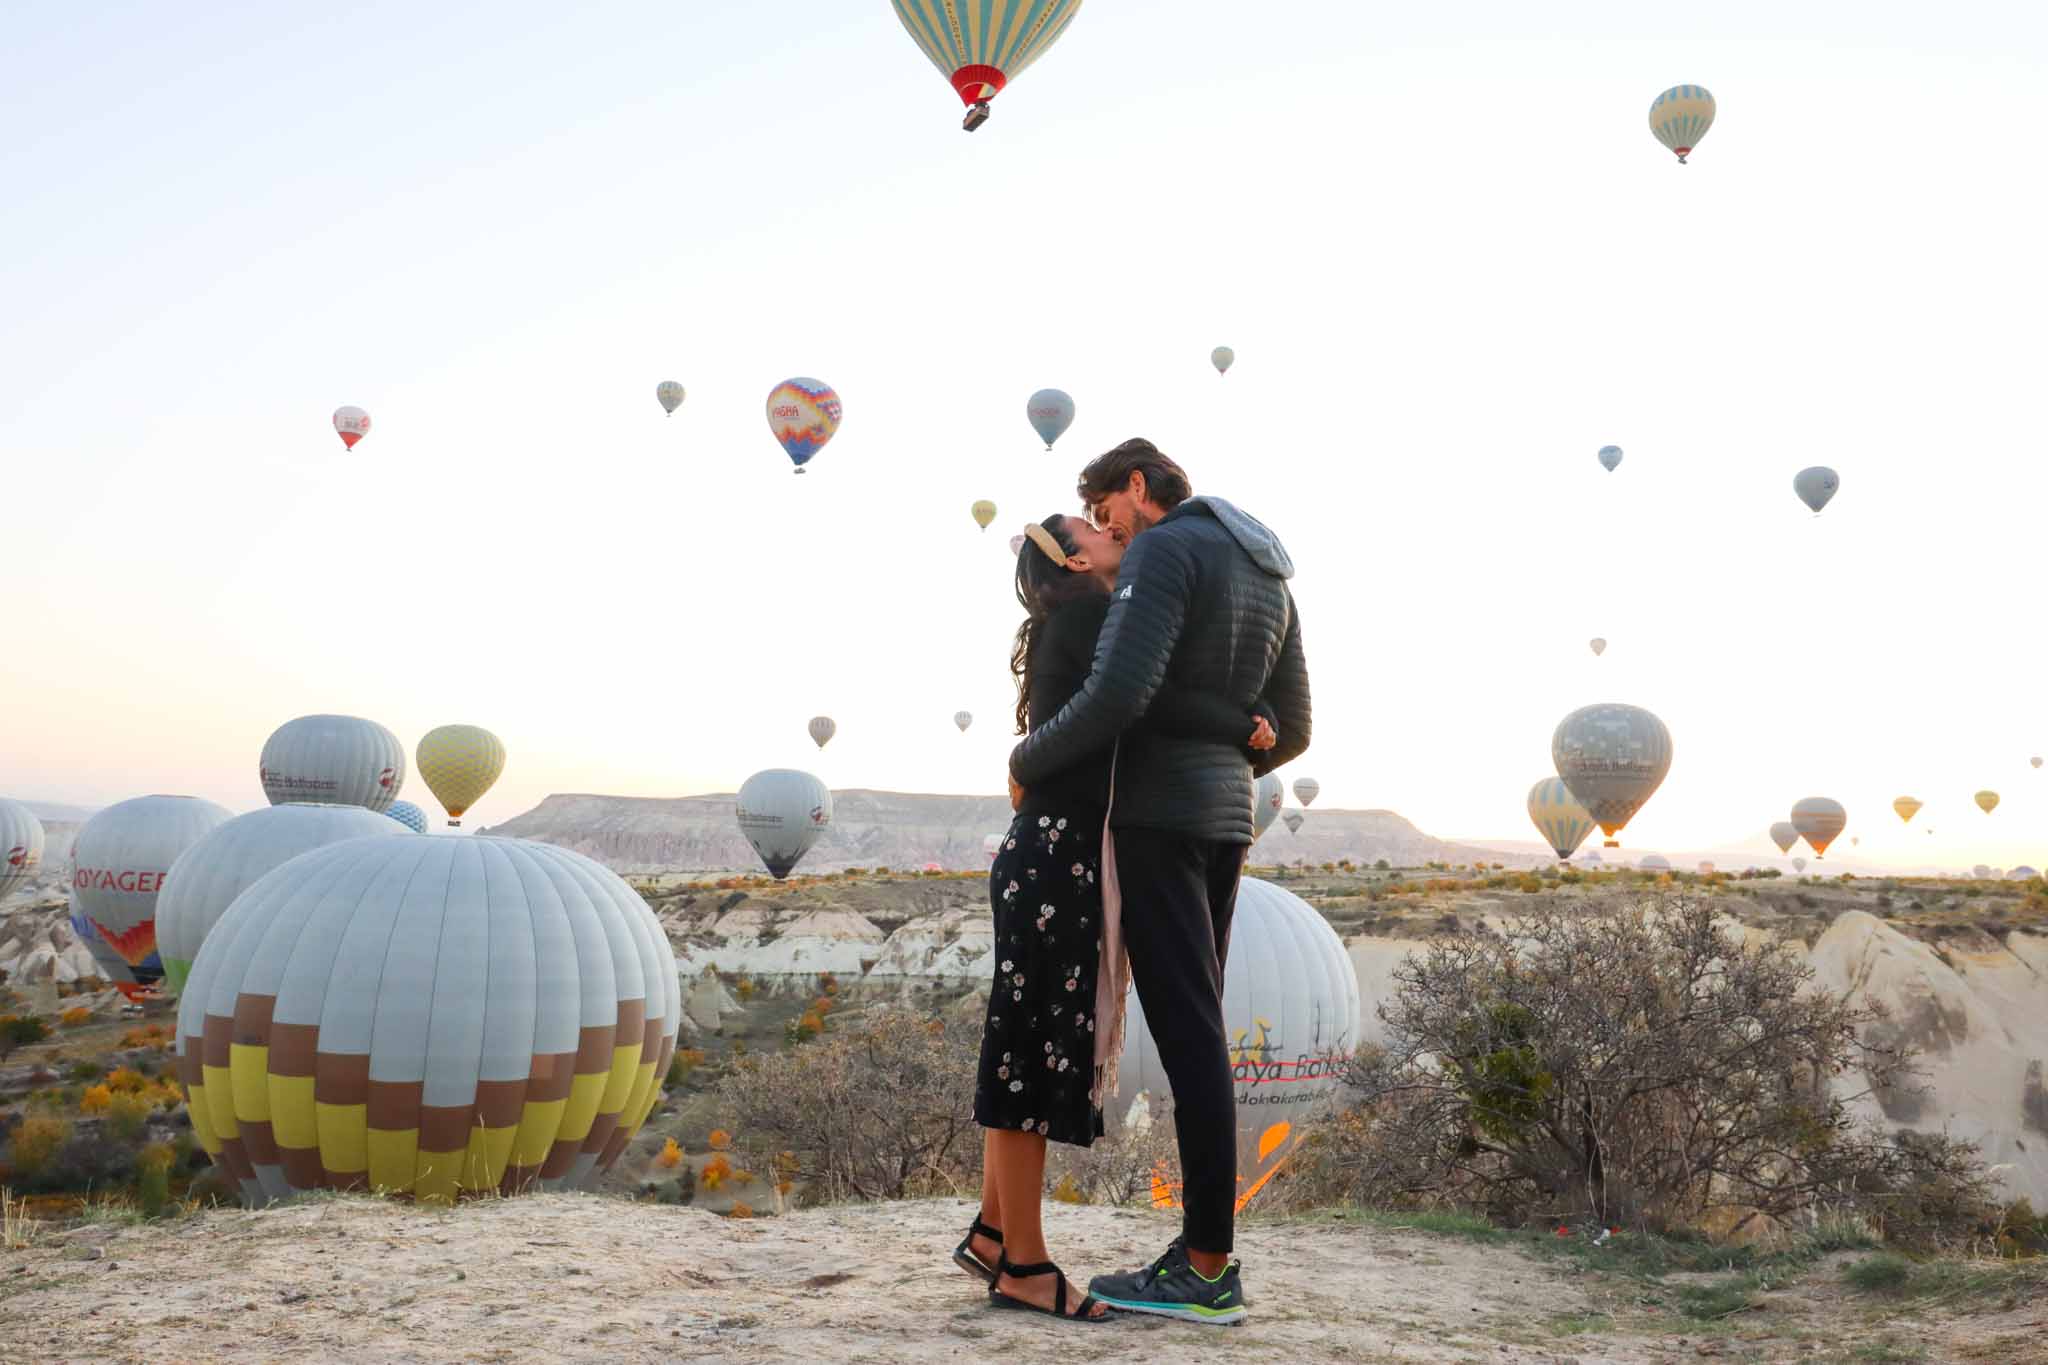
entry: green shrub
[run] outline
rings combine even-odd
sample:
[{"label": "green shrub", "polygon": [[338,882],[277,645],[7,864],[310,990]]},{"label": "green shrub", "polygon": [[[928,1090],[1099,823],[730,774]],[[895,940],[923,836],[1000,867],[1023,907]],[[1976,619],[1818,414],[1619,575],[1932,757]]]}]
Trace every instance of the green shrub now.
[{"label": "green shrub", "polygon": [[0,1060],[4,1060],[18,1047],[42,1041],[50,1036],[51,1030],[48,1022],[35,1015],[0,1015]]},{"label": "green shrub", "polygon": [[18,1177],[32,1178],[40,1174],[71,1136],[72,1126],[68,1120],[38,1116],[24,1119],[14,1130],[10,1150],[10,1164]]},{"label": "green shrub", "polygon": [[1843,1269],[1844,1279],[1858,1290],[1868,1293],[1897,1294],[1903,1290],[1911,1278],[1911,1265],[1904,1257],[1890,1253],[1881,1253],[1850,1264]]}]

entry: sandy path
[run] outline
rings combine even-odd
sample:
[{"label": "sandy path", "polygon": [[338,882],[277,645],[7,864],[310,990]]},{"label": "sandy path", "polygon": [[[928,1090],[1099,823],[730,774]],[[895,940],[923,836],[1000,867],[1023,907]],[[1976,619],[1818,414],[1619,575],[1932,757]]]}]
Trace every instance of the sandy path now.
[{"label": "sandy path", "polygon": [[[0,1357],[40,1361],[490,1361],[542,1359],[907,1362],[1068,1359],[1107,1361],[1635,1361],[1667,1358],[1655,1344],[1606,1336],[1546,1342],[1542,1324],[1586,1307],[1583,1293],[1554,1269],[1501,1249],[1347,1223],[1248,1226],[1239,1233],[1253,1320],[1230,1330],[1124,1317],[1097,1328],[990,1311],[973,1283],[946,1259],[972,1209],[956,1200],[837,1208],[751,1221],[586,1196],[540,1196],[432,1212],[364,1199],[325,1199],[259,1213],[216,1211],[162,1227],[88,1226],[0,1258]],[[1048,1219],[1073,1269],[1082,1274],[1143,1263],[1172,1235],[1172,1224],[1150,1212],[1060,1207]]]}]

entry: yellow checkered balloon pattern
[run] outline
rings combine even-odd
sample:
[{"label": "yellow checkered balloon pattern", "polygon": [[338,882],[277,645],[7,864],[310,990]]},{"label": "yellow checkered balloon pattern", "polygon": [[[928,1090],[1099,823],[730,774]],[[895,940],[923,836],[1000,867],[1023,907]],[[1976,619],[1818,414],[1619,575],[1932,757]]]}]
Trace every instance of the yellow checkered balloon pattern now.
[{"label": "yellow checkered balloon pattern", "polygon": [[504,744],[493,733],[480,727],[457,724],[437,727],[421,738],[416,751],[417,772],[453,822],[486,793],[502,774],[507,757]]}]

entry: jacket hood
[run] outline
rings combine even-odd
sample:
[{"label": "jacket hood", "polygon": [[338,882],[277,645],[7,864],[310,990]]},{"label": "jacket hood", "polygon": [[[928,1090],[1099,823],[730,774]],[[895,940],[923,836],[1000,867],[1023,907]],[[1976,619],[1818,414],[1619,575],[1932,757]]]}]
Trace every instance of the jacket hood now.
[{"label": "jacket hood", "polygon": [[1201,495],[1188,498],[1175,509],[1173,515],[1209,515],[1220,523],[1261,570],[1270,575],[1284,580],[1293,577],[1294,569],[1291,559],[1277,536],[1262,523],[1227,500],[1215,496]]}]

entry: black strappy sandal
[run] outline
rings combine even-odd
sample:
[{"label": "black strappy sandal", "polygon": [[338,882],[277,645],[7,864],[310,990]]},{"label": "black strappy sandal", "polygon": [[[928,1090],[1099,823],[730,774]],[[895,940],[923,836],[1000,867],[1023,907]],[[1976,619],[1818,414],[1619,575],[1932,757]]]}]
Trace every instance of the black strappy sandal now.
[{"label": "black strappy sandal", "polygon": [[967,1234],[953,1252],[953,1260],[962,1270],[983,1280],[992,1287],[998,1277],[999,1271],[982,1260],[972,1249],[973,1238],[978,1235],[994,1242],[1001,1248],[1003,1236],[1001,1231],[986,1224],[977,1214]]},{"label": "black strappy sandal", "polygon": [[[1063,1272],[1051,1262],[1022,1266],[1009,1264],[1006,1251],[999,1259],[996,1277],[989,1285],[990,1304],[998,1308],[1027,1311],[1057,1317],[1063,1320],[1094,1324],[1107,1321],[1111,1315],[1107,1312],[1097,1316],[1089,1310],[1100,1303],[1092,1294],[1085,1295],[1073,1314],[1067,1312],[1069,1283]],[[1004,1273],[1013,1278],[1032,1278],[1050,1274],[1057,1277],[1054,1308],[1050,1309],[1002,1293],[996,1285]]]}]

